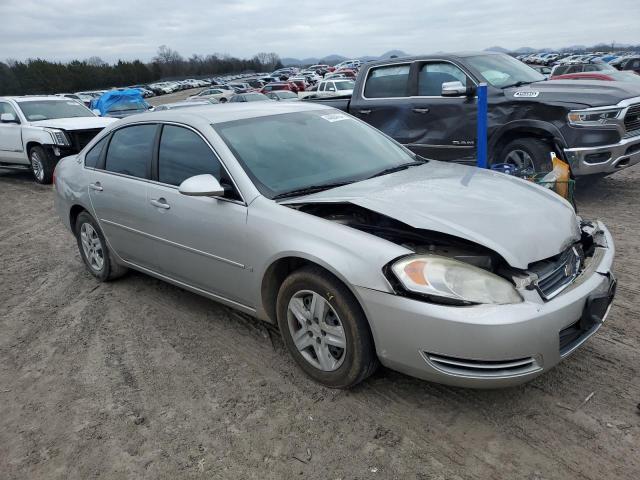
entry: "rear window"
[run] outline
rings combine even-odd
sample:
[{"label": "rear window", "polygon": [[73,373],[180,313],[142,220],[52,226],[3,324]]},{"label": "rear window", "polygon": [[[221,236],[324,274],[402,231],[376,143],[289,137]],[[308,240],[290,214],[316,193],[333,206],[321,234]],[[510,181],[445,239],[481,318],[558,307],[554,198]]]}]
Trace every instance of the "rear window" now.
[{"label": "rear window", "polygon": [[396,65],[373,68],[369,72],[365,86],[364,97],[371,98],[405,97],[408,96],[408,81],[410,66],[408,63],[401,65]]},{"label": "rear window", "polygon": [[105,163],[105,169],[112,172],[142,178],[148,178],[147,169],[153,155],[153,149],[157,126],[155,125],[138,125],[134,126],[122,128],[114,132],[109,146]]}]

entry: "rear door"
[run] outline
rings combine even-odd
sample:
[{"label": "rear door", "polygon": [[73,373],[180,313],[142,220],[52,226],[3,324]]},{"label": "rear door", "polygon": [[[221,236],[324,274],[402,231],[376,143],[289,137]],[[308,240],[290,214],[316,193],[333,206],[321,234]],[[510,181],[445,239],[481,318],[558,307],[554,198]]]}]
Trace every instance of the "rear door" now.
[{"label": "rear door", "polygon": [[409,148],[423,156],[443,160],[474,160],[475,152],[477,101],[475,96],[442,97],[442,84],[450,82],[461,82],[465,87],[475,85],[474,81],[460,66],[445,60],[416,61],[412,64],[410,78],[410,97],[407,115],[408,136],[406,143]]},{"label": "rear door", "polygon": [[154,264],[152,244],[148,234],[149,226],[147,195],[147,187],[150,174],[155,141],[160,127],[156,124],[138,124],[120,128],[93,147],[86,155],[85,162],[87,186],[93,210],[111,248],[124,260],[146,268]]},{"label": "rear door", "polygon": [[409,77],[411,62],[372,67],[366,74],[364,85],[357,86],[363,91],[354,91],[350,106],[349,113],[365,121],[401,143],[406,144],[410,143],[415,139],[415,135],[410,131],[412,100],[409,93]]},{"label": "rear door", "polygon": [[[163,126],[158,151],[157,166],[154,170],[154,182],[149,185],[146,215],[149,219],[154,250],[157,254],[156,271],[188,285],[245,304],[250,302],[246,287],[249,283],[249,271],[245,268],[247,253],[246,232],[247,208],[226,170],[206,140],[196,131],[185,126],[167,124]],[[187,178],[201,174],[212,174],[227,190],[224,197],[195,197],[182,195],[177,188]]]}]

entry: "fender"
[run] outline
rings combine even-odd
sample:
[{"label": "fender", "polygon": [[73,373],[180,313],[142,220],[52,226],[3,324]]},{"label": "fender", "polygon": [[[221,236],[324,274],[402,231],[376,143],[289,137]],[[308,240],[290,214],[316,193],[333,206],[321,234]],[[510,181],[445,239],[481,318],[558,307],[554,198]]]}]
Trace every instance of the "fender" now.
[{"label": "fender", "polygon": [[511,121],[503,125],[497,129],[491,134],[488,147],[490,152],[495,150],[497,144],[505,135],[516,130],[529,131],[533,133],[536,131],[543,131],[553,138],[555,144],[559,146],[561,151],[557,153],[560,155],[565,148],[569,147],[564,137],[558,128],[551,123],[539,120],[529,119]]}]

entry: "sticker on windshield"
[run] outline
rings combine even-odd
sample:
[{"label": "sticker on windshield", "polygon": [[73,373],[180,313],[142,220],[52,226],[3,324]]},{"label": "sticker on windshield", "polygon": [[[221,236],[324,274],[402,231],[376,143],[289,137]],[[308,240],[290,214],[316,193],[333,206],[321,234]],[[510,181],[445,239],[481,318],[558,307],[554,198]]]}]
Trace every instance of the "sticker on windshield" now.
[{"label": "sticker on windshield", "polygon": [[538,97],[540,93],[539,91],[529,90],[520,90],[522,91],[517,91],[514,93],[514,97],[534,98]]},{"label": "sticker on windshield", "polygon": [[322,115],[321,118],[333,123],[338,121],[350,119],[349,118],[346,114],[337,113],[335,114]]}]

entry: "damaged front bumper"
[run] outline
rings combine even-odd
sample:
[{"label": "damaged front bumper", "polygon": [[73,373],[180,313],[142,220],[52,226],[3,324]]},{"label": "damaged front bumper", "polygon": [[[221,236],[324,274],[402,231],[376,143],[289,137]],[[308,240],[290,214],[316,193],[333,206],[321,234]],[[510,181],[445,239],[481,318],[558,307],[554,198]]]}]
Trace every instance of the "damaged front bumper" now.
[{"label": "damaged front bumper", "polygon": [[364,309],[372,329],[378,355],[382,363],[390,368],[424,379],[456,386],[483,388],[505,387],[523,383],[550,369],[574,351],[599,329],[606,317],[615,292],[616,283],[611,270],[614,254],[613,240],[606,227],[597,221],[593,234],[596,245],[594,252],[572,284],[551,300],[545,301],[533,290],[522,291],[525,300],[520,304],[458,307],[439,305],[361,287],[356,287],[356,293]]},{"label": "damaged front bumper", "polygon": [[640,136],[624,139],[620,142],[616,144],[596,147],[574,148],[565,149],[564,151],[574,176],[581,176],[595,174],[612,173],[634,165],[640,162]]}]

